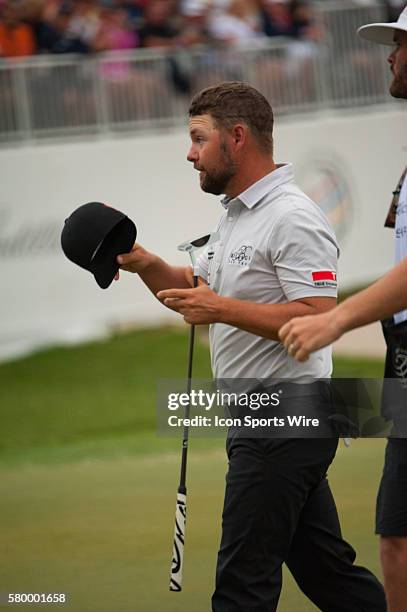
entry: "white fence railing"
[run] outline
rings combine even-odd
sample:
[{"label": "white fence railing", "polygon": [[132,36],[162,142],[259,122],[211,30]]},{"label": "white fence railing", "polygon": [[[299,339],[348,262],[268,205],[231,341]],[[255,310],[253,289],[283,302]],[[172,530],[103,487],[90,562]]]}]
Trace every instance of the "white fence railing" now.
[{"label": "white fence railing", "polygon": [[175,125],[184,120],[190,96],[201,88],[223,80],[246,80],[262,91],[279,114],[315,111],[324,108],[341,108],[371,105],[388,102],[389,71],[386,65],[386,49],[362,41],[356,35],[356,29],[364,23],[384,20],[384,12],[381,4],[359,7],[342,0],[322,3],[317,15],[324,35],[319,43],[277,40],[250,49],[200,48],[192,50],[140,50],[91,56],[40,56],[20,61],[1,61],[0,66],[0,142],[4,143],[52,137],[130,131],[152,127]]}]

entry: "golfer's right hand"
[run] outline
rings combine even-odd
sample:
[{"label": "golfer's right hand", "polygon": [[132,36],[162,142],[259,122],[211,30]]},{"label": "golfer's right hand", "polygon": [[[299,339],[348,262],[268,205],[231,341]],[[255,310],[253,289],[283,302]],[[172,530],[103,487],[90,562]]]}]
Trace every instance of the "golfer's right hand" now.
[{"label": "golfer's right hand", "polygon": [[[140,273],[144,271],[152,262],[154,258],[153,254],[147,251],[139,244],[135,243],[132,249],[129,253],[119,255],[117,258],[117,262],[119,263],[121,269],[133,273]],[[118,280],[118,272],[115,279]]]},{"label": "golfer's right hand", "polygon": [[341,334],[341,330],[336,317],[336,309],[320,314],[293,318],[280,328],[279,333],[279,337],[290,355],[300,362],[306,361],[311,353],[330,344],[339,338]]}]

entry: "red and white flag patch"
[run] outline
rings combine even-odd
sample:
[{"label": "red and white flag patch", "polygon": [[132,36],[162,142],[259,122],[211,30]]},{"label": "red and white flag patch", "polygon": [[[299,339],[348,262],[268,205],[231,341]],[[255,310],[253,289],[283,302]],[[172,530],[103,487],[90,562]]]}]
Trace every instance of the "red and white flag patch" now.
[{"label": "red and white flag patch", "polygon": [[321,270],[323,271],[318,271],[312,272],[312,276],[313,282],[315,287],[330,287],[337,288],[337,275],[335,271]]}]

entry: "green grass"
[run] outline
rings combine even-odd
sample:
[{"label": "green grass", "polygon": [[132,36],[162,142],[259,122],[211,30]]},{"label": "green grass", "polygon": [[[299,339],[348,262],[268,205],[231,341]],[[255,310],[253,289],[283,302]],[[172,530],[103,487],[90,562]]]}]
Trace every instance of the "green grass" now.
[{"label": "green grass", "polygon": [[384,367],[384,360],[380,359],[359,358],[334,357],[334,364],[333,377],[342,378],[375,378],[380,379],[383,377]]},{"label": "green grass", "polygon": [[[41,352],[20,360],[0,365],[0,462],[23,460],[55,461],[92,456],[100,452],[102,457],[172,449],[176,448],[176,441],[159,438],[155,435],[157,382],[161,379],[185,379],[188,339],[186,331],[179,329],[156,329],[139,331],[116,336],[107,341],[92,343],[72,348],[57,348]],[[383,363],[379,361],[336,358],[334,375],[338,377],[382,377]],[[194,378],[210,379],[209,351],[206,342],[198,337],[196,344],[194,362]]]},{"label": "green grass", "polygon": [[[101,459],[53,465],[31,465],[3,468],[0,483],[0,591],[49,592],[61,591],[70,594],[71,602],[66,608],[76,612],[133,612],[193,612],[208,612],[210,595],[213,587],[226,466],[225,454],[220,451],[199,451],[192,445],[189,466],[188,519],[185,558],[184,592],[180,594],[167,591],[175,504],[175,493],[179,467],[179,453],[160,454],[105,460]],[[383,440],[360,440],[350,449],[341,448],[330,476],[342,519],[344,534],[358,551],[358,562],[378,571],[377,539],[372,535],[375,491],[380,472]],[[302,595],[286,574],[280,612],[310,612],[316,610]]]},{"label": "green grass", "polygon": [[[78,612],[208,612],[216,562],[225,474],[227,467],[223,439],[192,439],[188,469],[189,495],[184,593],[178,594],[167,591],[177,482],[179,476],[180,440],[156,436],[156,381],[161,378],[181,379],[185,377],[188,338],[185,330],[160,329],[134,332],[105,341],[72,348],[57,348],[0,366],[0,592],[67,592],[72,599],[64,608]],[[358,551],[358,562],[378,571],[378,547],[373,532],[374,500],[382,463],[383,440],[357,440],[349,450],[341,447],[329,477],[338,502],[345,535]],[[383,370],[380,362],[337,359],[335,365],[336,376],[380,377]],[[311,612],[317,610],[300,593],[290,577],[286,574],[279,612]],[[207,342],[197,339],[194,373],[197,378],[210,378]]]},{"label": "green grass", "polygon": [[[12,363],[0,365],[0,414],[1,420],[0,453],[17,449],[23,451],[41,446],[69,445],[101,440],[128,437],[132,434],[151,432],[155,430],[157,380],[164,378],[185,378],[188,335],[182,330],[161,330],[145,330],[118,336],[107,341],[70,348],[58,348],[42,352]],[[210,378],[210,366],[207,346],[198,341],[196,346],[194,373],[196,377]]]}]

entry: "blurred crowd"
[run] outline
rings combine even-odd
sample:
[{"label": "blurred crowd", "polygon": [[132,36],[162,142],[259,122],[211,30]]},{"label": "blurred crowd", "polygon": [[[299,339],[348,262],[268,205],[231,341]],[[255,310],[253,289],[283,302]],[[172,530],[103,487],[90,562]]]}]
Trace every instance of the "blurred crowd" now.
[{"label": "blurred crowd", "polygon": [[49,53],[89,53],[139,48],[163,47],[184,48],[208,43],[240,47],[260,43],[270,37],[282,36],[305,41],[317,41],[321,35],[314,18],[313,3],[309,0],[0,0],[0,57],[15,57]]},{"label": "blurred crowd", "polygon": [[[166,120],[177,114],[178,102],[218,80],[251,80],[282,113],[287,109],[312,107],[320,98],[320,59],[333,60],[335,70],[324,70],[325,87],[338,107],[364,90],[366,99],[380,99],[384,85],[383,74],[378,70],[370,49],[360,47],[356,36],[348,37],[350,27],[354,32],[359,24],[376,19],[378,2],[383,6],[383,19],[396,20],[407,0],[337,0],[333,11],[319,11],[329,4],[328,0],[0,0],[0,77],[0,128],[13,130],[20,80],[11,79],[12,63],[24,56],[77,53],[83,57],[102,52],[110,52],[99,62],[39,62],[35,69],[22,72],[30,111],[29,117],[36,130],[96,125],[106,115],[112,125],[132,126],[135,121]],[[111,54],[112,51],[161,48],[166,52],[158,54]],[[340,11],[349,7],[372,7],[372,10]],[[284,43],[270,46],[270,40]]]},{"label": "blurred crowd", "polygon": [[[139,48],[164,47],[188,48],[193,45],[210,43],[236,46],[253,45],[269,37],[282,36],[298,40],[317,41],[322,35],[316,23],[313,7],[324,0],[87,0],[0,0],[0,57],[16,57],[47,53],[89,53]],[[388,19],[394,19],[406,4],[405,0],[382,0],[388,9]],[[368,5],[372,0],[354,0],[353,4]]]}]

